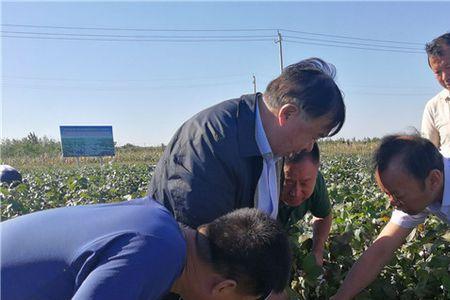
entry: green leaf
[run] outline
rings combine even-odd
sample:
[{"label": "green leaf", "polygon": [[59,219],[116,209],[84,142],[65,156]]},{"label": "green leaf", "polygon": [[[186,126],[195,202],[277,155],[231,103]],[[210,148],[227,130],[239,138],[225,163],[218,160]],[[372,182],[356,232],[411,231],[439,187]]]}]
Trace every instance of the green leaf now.
[{"label": "green leaf", "polygon": [[27,185],[23,183],[22,183],[18,185],[15,189],[17,192],[21,193],[27,190]]},{"label": "green leaf", "polygon": [[450,242],[450,230],[449,230],[443,235],[442,236],[442,237],[445,241]]},{"label": "green leaf", "polygon": [[446,275],[444,276],[443,276],[441,280],[442,284],[447,291],[450,292],[450,275]]},{"label": "green leaf", "polygon": [[442,255],[438,255],[440,256],[434,256],[429,263],[428,266],[432,268],[438,268],[442,267],[443,268],[447,268],[450,264],[450,257]]},{"label": "green leaf", "polygon": [[305,272],[306,273],[308,278],[311,279],[315,279],[323,273],[323,269],[319,266],[318,266],[316,262],[315,257],[312,253],[307,254],[302,261],[302,268]]}]

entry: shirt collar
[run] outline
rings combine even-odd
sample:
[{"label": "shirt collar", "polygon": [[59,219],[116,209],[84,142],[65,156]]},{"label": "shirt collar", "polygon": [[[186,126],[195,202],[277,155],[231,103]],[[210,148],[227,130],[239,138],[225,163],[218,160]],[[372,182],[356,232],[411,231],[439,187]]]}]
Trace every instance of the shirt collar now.
[{"label": "shirt collar", "polygon": [[444,89],[442,92],[442,98],[440,99],[444,99],[447,103],[448,102],[450,101],[450,91],[448,89]]},{"label": "shirt collar", "polygon": [[256,108],[255,129],[255,131],[256,143],[264,159],[273,159],[274,157],[271,148],[264,130],[261,117],[259,111],[259,102],[257,98]]}]

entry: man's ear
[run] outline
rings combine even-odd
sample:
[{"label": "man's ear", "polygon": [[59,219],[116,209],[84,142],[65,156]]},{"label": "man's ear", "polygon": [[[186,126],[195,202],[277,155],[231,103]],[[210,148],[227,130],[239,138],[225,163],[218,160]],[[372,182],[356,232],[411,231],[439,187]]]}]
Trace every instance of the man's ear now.
[{"label": "man's ear", "polygon": [[197,231],[201,233],[201,234],[205,234],[207,228],[207,224],[202,224],[204,225],[201,225],[197,227]]},{"label": "man's ear", "polygon": [[433,191],[440,188],[443,181],[443,172],[437,169],[434,169],[430,171],[426,179],[425,180],[426,183]]},{"label": "man's ear", "polygon": [[381,180],[381,175],[378,168],[375,171],[374,175],[376,183],[382,192],[385,192],[385,188]]},{"label": "man's ear", "polygon": [[231,297],[236,290],[237,286],[237,282],[235,280],[229,279],[225,279],[216,283],[213,288],[213,295],[216,296],[229,296],[224,298],[228,299],[231,299]]},{"label": "man's ear", "polygon": [[285,126],[285,124],[300,112],[299,108],[294,104],[285,104],[279,109],[278,114],[278,121],[280,126]]}]

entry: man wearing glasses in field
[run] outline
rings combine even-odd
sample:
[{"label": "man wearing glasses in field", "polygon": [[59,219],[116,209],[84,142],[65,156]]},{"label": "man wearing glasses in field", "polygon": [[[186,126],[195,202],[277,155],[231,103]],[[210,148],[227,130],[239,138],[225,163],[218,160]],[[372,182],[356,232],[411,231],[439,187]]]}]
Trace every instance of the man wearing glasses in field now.
[{"label": "man wearing glasses in field", "polygon": [[416,226],[423,223],[429,214],[434,214],[443,221],[450,225],[450,159],[444,158],[435,146],[427,139],[413,135],[393,135],[384,137],[374,155],[376,180],[381,190],[386,193],[391,204],[395,209],[390,220],[373,243],[362,255],[353,266],[333,300],[352,299],[374,280],[385,266],[391,259],[395,251],[404,243],[406,238]]}]

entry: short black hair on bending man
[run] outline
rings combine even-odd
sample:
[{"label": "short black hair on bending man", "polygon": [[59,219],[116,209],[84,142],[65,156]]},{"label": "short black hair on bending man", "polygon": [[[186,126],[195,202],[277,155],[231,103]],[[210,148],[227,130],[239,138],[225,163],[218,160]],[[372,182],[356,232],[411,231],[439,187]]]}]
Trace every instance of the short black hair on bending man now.
[{"label": "short black hair on bending man", "polygon": [[342,93],[336,84],[334,78],[336,71],[335,67],[319,58],[309,58],[289,66],[284,69],[281,75],[269,83],[264,94],[264,100],[269,107],[277,109],[286,104],[294,104],[305,112],[308,117],[313,119],[330,114],[330,131],[329,136],[333,136],[339,132],[343,125],[345,120],[345,106]]},{"label": "short black hair on bending man", "polygon": [[[201,244],[209,246],[198,246],[198,253],[202,260],[210,264],[213,270],[225,278],[235,280],[237,284],[238,291],[245,295],[250,295],[267,297],[272,291],[281,292],[288,283],[291,265],[291,254],[288,239],[280,225],[266,214],[253,208],[243,208],[222,216],[210,223],[204,225],[206,238],[209,242]],[[199,238],[197,234],[197,245],[199,245]]]},{"label": "short black hair on bending man", "polygon": [[319,148],[317,143],[314,143],[312,150],[310,152],[304,151],[302,151],[298,153],[290,155],[285,159],[285,163],[288,164],[298,163],[308,158],[316,165],[318,165],[320,161],[320,153]]},{"label": "short black hair on bending man", "polygon": [[436,38],[429,43],[427,43],[425,49],[428,56],[428,57],[433,56],[435,56],[440,57],[444,55],[443,50],[443,46],[445,46],[450,47],[450,32],[448,32]]},{"label": "short black hair on bending man", "polygon": [[399,157],[404,168],[409,174],[423,183],[428,176],[431,170],[437,169],[443,172],[444,168],[442,156],[434,144],[427,139],[421,137],[417,134],[403,135],[394,134],[383,137],[378,147],[375,151],[373,156],[374,164],[374,168],[381,173],[386,170],[393,159]]}]

